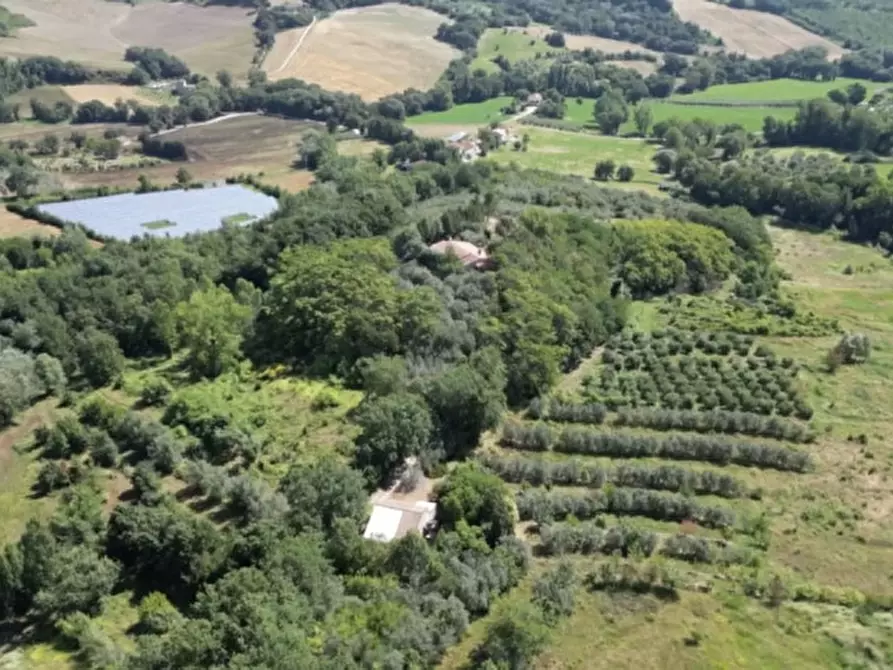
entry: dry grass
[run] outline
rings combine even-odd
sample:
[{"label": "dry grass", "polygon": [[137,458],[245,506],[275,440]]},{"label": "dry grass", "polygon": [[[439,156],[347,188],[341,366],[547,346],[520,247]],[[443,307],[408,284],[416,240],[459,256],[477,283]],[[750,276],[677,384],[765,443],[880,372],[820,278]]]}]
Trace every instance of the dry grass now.
[{"label": "dry grass", "polygon": [[159,105],[158,99],[147,94],[139,88],[115,84],[84,84],[72,86],[64,86],[60,89],[78,105],[93,100],[98,100],[108,105],[112,105],[118,100],[136,100],[145,105]]},{"label": "dry grass", "polygon": [[184,141],[191,158],[188,163],[168,163],[150,168],[64,175],[68,187],[106,185],[113,186],[134,186],[140,174],[145,174],[151,181],[161,184],[172,183],[179,168],[185,167],[197,181],[219,180],[243,174],[264,172],[267,181],[291,189],[305,188],[311,182],[310,176],[290,167],[297,154],[297,143],[310,125],[306,122],[259,115],[238,117],[207,125],[175,130],[165,135],[166,139]]},{"label": "dry grass", "polygon": [[4,208],[0,209],[0,239],[5,238],[22,236],[35,237],[53,237],[59,235],[61,231],[59,228],[25,218]]},{"label": "dry grass", "polygon": [[19,30],[15,37],[0,39],[0,55],[21,57],[44,55],[74,60],[101,67],[128,69],[129,65],[122,60],[124,52],[128,46],[154,46],[163,48],[185,60],[194,70],[210,75],[221,69],[228,69],[240,76],[248,71],[254,51],[251,13],[245,8],[223,7],[200,7],[192,4],[155,2],[135,5],[101,0],[5,0],[4,5],[12,11],[26,14],[37,25]]},{"label": "dry grass", "polygon": [[316,24],[297,53],[285,63],[303,29],[281,33],[277,38],[277,45],[265,60],[264,67],[272,79],[295,77],[317,84],[327,89],[355,93],[370,101],[411,87],[423,89],[431,88],[450,60],[459,53],[449,46],[432,38],[437,28],[444,21],[444,17],[429,10],[399,5],[385,5],[340,11]]},{"label": "dry grass", "polygon": [[794,49],[801,49],[808,46],[823,46],[828,50],[829,58],[838,60],[846,50],[840,46],[793,23],[778,15],[756,11],[736,9],[708,0],[674,0],[673,5],[675,10],[683,20],[692,22],[723,39],[727,51],[742,53],[752,57],[770,57]]}]

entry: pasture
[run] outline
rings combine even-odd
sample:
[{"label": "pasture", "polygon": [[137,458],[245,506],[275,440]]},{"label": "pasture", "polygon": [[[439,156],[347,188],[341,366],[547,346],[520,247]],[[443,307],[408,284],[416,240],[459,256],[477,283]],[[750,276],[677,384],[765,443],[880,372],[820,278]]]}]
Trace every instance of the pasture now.
[{"label": "pasture", "polygon": [[458,51],[432,37],[445,17],[429,10],[393,4],[382,5],[339,11],[316,23],[304,38],[303,28],[279,33],[276,45],[264,62],[264,69],[272,80],[295,77],[317,84],[326,89],[359,94],[364,100],[373,100],[412,87],[425,90],[432,86]]},{"label": "pasture", "polygon": [[190,160],[186,163],[167,163],[137,171],[127,170],[64,175],[68,187],[91,186],[135,186],[138,174],[145,174],[151,181],[161,184],[173,183],[177,170],[184,166],[197,181],[219,180],[245,173],[264,173],[265,182],[297,191],[309,184],[309,173],[292,169],[297,153],[297,146],[302,136],[313,124],[302,121],[257,115],[243,115],[208,124],[174,129],[165,133],[165,139],[181,141],[186,145]]},{"label": "pasture", "polygon": [[793,102],[825,97],[830,90],[837,89],[845,90],[851,84],[862,84],[867,90],[869,99],[874,92],[887,87],[886,85],[866,80],[841,77],[831,81],[809,81],[793,79],[783,79],[711,86],[705,90],[683,95],[678,94],[671,97],[669,101],[692,102],[724,102],[746,104]]},{"label": "pasture", "polygon": [[511,104],[514,99],[510,96],[505,96],[478,103],[471,103],[456,105],[447,110],[439,112],[428,112],[415,116],[406,118],[406,125],[413,129],[424,126],[461,126],[465,125],[479,127],[484,126],[494,121],[501,121],[507,118],[502,109]]},{"label": "pasture", "polygon": [[846,49],[825,38],[810,32],[779,15],[751,10],[737,9],[709,0],[673,0],[673,8],[682,19],[693,23],[722,39],[725,50],[757,58],[774,56],[793,49],[799,49],[809,46],[822,46],[826,48],[830,59],[837,60],[845,53]]},{"label": "pasture", "polygon": [[129,69],[130,65],[123,61],[124,52],[128,46],[145,46],[149,35],[153,46],[160,47],[181,58],[195,71],[212,76],[221,69],[227,69],[237,76],[244,76],[249,69],[254,51],[254,38],[251,12],[245,8],[216,6],[204,7],[187,3],[146,2],[134,4],[101,0],[4,0],[4,4],[10,11],[26,13],[35,25],[19,29],[14,37],[0,39],[0,56],[24,57],[42,55],[74,60],[99,67]]},{"label": "pasture", "polygon": [[216,230],[226,223],[242,223],[261,219],[273,213],[279,206],[275,199],[241,185],[231,185],[204,189],[164,191],[151,193],[123,194],[97,198],[42,204],[37,207],[39,213],[51,215],[66,222],[76,223],[101,236],[125,240],[141,235],[179,237],[189,234]]},{"label": "pasture", "polygon": [[[708,120],[721,125],[728,124],[737,124],[751,132],[758,132],[762,130],[764,118],[770,115],[780,119],[788,120],[793,118],[796,111],[796,107],[782,107],[731,105],[727,106],[713,105],[679,104],[662,101],[647,101],[653,113],[653,124],[675,118],[685,122],[699,119]],[[595,100],[583,98],[581,104],[575,99],[568,99],[565,120],[595,130],[593,115]],[[631,106],[629,119],[620,129],[620,134],[630,134],[636,131],[633,119],[633,110]]]},{"label": "pasture", "polygon": [[642,140],[630,138],[607,137],[588,133],[563,131],[529,126],[519,126],[515,132],[520,135],[526,134],[529,138],[528,151],[519,151],[506,147],[488,154],[488,158],[500,163],[516,163],[524,168],[539,169],[591,178],[596,162],[604,160],[613,160],[617,166],[628,165],[636,171],[632,181],[627,183],[607,182],[612,186],[653,190],[663,179],[653,171],[652,156],[656,148]]},{"label": "pasture", "polygon": [[61,230],[54,226],[28,219],[8,210],[5,207],[0,210],[0,239],[12,237],[54,237],[60,234]]},{"label": "pasture", "polygon": [[509,28],[490,28],[485,31],[478,43],[477,50],[477,57],[472,64],[472,68],[480,68],[490,71],[495,71],[499,68],[491,60],[499,55],[503,56],[512,63],[523,60],[531,60],[537,58],[547,58],[564,51],[564,48],[553,48],[544,41],[545,32],[533,29]]},{"label": "pasture", "polygon": [[[485,31],[478,44],[477,51],[478,55],[471,66],[493,72],[498,68],[491,60],[498,55],[503,55],[511,62],[541,58],[546,59],[566,51],[579,51],[590,49],[610,54],[629,52],[649,53],[657,57],[659,54],[635,43],[587,35],[579,35],[565,34],[566,48],[553,48],[545,42],[545,36],[553,30],[547,26],[534,25],[525,27],[490,28]],[[617,60],[613,64],[637,70],[645,76],[657,70],[657,64],[642,60],[630,61]]]}]

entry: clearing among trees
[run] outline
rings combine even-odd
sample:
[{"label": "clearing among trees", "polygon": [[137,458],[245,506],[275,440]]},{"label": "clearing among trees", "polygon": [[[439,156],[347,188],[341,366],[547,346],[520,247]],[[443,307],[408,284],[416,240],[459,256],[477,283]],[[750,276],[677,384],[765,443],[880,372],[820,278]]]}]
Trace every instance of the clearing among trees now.
[{"label": "clearing among trees", "polygon": [[449,63],[458,53],[455,49],[433,38],[437,28],[444,21],[444,17],[429,10],[399,5],[387,4],[341,11],[319,22],[311,29],[298,50],[294,50],[304,30],[287,31],[278,35],[276,45],[265,60],[264,68],[272,80],[296,77],[317,84],[327,89],[355,93],[369,101],[412,87],[424,90],[431,87]]},{"label": "clearing among trees", "polygon": [[113,105],[115,101],[120,99],[125,101],[134,100],[146,105],[153,105],[160,104],[159,98],[153,96],[141,88],[116,84],[82,84],[71,86],[64,86],[60,88],[74,103],[81,104],[93,100],[98,100],[107,105]]},{"label": "clearing among trees", "polygon": [[162,48],[181,58],[193,69],[201,73],[211,75],[224,68],[238,75],[247,73],[254,51],[254,38],[251,13],[245,8],[229,7],[204,7],[183,3],[148,3],[135,5],[97,0],[10,0],[3,3],[10,11],[25,13],[36,25],[20,29],[14,37],[0,39],[0,56],[28,57],[37,55],[54,56],[100,67],[130,69],[123,61],[124,52],[128,46],[153,46]]},{"label": "clearing among trees", "polygon": [[826,48],[830,59],[837,60],[845,53],[845,49],[827,39],[810,32],[777,15],[757,11],[736,9],[708,0],[674,0],[673,5],[675,10],[683,20],[692,22],[722,39],[727,51],[742,53],[752,57],[770,57],[791,50],[812,46],[822,46]]}]

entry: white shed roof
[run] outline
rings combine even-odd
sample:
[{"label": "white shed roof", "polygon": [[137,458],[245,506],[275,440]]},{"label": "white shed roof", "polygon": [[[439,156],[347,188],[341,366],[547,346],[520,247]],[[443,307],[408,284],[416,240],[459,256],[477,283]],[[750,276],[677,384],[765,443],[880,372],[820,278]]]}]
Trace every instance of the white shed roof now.
[{"label": "white shed roof", "polygon": [[401,522],[403,514],[403,510],[378,505],[374,505],[373,510],[364,532],[364,538],[380,541],[388,542],[396,538]]}]

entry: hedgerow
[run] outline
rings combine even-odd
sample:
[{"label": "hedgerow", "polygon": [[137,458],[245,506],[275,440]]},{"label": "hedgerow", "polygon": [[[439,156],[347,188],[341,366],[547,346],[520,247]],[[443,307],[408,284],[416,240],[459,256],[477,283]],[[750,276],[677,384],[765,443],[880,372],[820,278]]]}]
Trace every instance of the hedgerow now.
[{"label": "hedgerow", "polygon": [[688,496],[655,492],[650,490],[621,488],[609,490],[578,493],[540,489],[530,489],[520,492],[516,497],[516,505],[521,520],[534,520],[541,523],[564,519],[570,515],[578,519],[590,519],[602,514],[612,514],[618,516],[641,516],[661,521],[693,521],[706,528],[728,528],[735,524],[735,512],[725,508],[700,504]]},{"label": "hedgerow", "polygon": [[604,432],[577,427],[566,428],[556,439],[550,427],[544,424],[523,424],[511,422],[504,425],[501,440],[503,446],[530,451],[545,451],[551,447],[555,452],[629,458],[655,457],[676,460],[702,461],[722,465],[732,464],[799,472],[811,469],[811,459],[807,453],[787,448],[746,442],[711,436],[687,435],[655,436]]},{"label": "hedgerow", "polygon": [[593,488],[598,489],[608,483],[624,487],[672,491],[682,491],[705,495],[715,495],[727,498],[746,497],[749,492],[740,481],[729,475],[708,470],[697,471],[675,466],[651,466],[627,464],[609,467],[586,463],[576,459],[567,459],[559,462],[533,458],[488,455],[481,458],[481,462],[504,480],[511,483],[526,483],[539,486],[552,484]]}]

